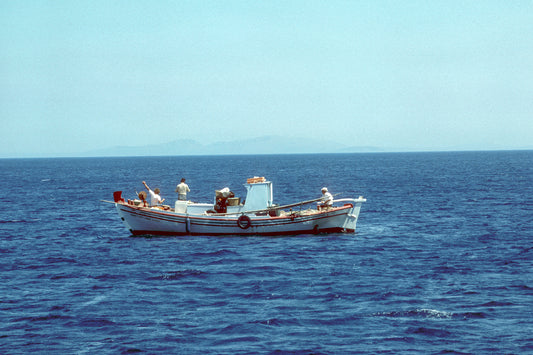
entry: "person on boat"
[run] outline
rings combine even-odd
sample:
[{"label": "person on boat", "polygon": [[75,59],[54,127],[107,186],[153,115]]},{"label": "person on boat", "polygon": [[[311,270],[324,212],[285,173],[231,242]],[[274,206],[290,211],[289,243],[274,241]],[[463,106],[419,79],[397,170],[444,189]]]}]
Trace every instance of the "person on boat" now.
[{"label": "person on boat", "polygon": [[178,194],[178,200],[187,200],[187,193],[190,192],[189,186],[185,183],[186,179],[184,178],[182,178],[180,184],[177,185],[175,192],[179,193]]},{"label": "person on boat", "polygon": [[221,197],[217,197],[216,199],[216,203],[214,207],[216,213],[226,213],[227,211],[227,198]]},{"label": "person on boat", "polygon": [[322,209],[326,209],[331,207],[333,203],[333,198],[332,194],[328,191],[327,187],[323,187],[321,191],[323,195],[322,199],[317,206],[319,210]]},{"label": "person on boat", "polygon": [[143,184],[148,191],[151,197],[151,203],[150,203],[152,206],[161,205],[164,200],[163,198],[162,200],[159,194],[160,194],[160,190],[159,188],[155,188],[153,192],[146,183],[147,182],[143,181]]},{"label": "person on boat", "polygon": [[148,204],[146,200],[146,191],[140,191],[142,192],[138,193],[138,196],[142,204],[142,207],[148,207]]}]

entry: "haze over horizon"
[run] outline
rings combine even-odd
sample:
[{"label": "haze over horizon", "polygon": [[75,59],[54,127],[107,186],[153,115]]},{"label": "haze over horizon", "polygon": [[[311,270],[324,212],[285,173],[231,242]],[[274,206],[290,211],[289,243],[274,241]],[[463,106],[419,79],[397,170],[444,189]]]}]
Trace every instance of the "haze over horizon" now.
[{"label": "haze over horizon", "polygon": [[168,1],[149,3],[134,0],[58,2],[44,0],[0,3],[0,46],[0,117],[3,129],[0,158],[73,155],[120,146],[142,146],[188,139],[206,143],[229,142],[268,136],[342,142],[355,146],[418,151],[533,149],[533,1],[435,2],[417,1],[329,2]]}]

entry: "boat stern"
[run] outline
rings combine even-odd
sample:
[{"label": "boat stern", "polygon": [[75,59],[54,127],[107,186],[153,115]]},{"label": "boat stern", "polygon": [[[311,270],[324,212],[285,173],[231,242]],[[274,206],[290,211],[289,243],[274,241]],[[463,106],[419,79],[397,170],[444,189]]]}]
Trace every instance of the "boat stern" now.
[{"label": "boat stern", "polygon": [[346,205],[351,205],[352,207],[347,214],[344,222],[343,229],[347,232],[353,233],[356,229],[356,225],[358,220],[360,211],[363,203],[367,200],[361,196],[356,199],[345,199],[335,200],[334,203],[343,203]]}]

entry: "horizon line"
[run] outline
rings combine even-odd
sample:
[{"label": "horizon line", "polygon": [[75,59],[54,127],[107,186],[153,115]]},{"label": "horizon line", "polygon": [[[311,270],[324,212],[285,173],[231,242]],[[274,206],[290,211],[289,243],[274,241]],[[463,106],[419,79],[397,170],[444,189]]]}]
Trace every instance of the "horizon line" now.
[{"label": "horizon line", "polygon": [[22,156],[16,157],[12,156],[0,157],[1,160],[20,159],[68,159],[113,158],[132,158],[177,157],[212,157],[235,156],[270,156],[297,155],[337,155],[360,154],[403,154],[426,153],[443,153],[496,152],[520,152],[533,151],[533,148],[512,148],[490,149],[451,149],[447,150],[443,149],[439,150],[386,150],[342,152],[318,152],[276,153],[231,153],[209,154],[185,154],[141,155],[60,155],[38,156]]}]

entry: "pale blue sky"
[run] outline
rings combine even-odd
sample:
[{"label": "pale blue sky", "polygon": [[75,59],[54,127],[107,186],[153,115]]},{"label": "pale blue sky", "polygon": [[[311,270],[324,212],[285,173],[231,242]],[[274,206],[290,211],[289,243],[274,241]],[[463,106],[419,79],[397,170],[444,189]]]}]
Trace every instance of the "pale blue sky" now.
[{"label": "pale blue sky", "polygon": [[271,135],[337,140],[355,146],[373,146],[393,150],[514,149],[533,148],[533,1],[165,1],[23,1],[7,0],[0,2],[0,117],[3,132],[0,142],[0,157],[52,156],[120,145],[136,145],[187,139],[210,142]]}]

